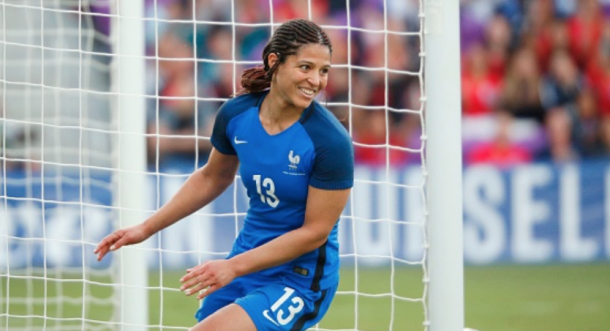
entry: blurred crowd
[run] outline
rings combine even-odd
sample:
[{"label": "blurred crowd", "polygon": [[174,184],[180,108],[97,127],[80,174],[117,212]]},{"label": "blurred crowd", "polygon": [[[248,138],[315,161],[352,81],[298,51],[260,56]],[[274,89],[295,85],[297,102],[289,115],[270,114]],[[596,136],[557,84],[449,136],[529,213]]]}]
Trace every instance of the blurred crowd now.
[{"label": "blurred crowd", "polygon": [[491,162],[504,166],[534,161],[553,161],[562,162],[609,156],[610,145],[610,2],[600,0],[472,1],[462,2],[461,24],[462,44],[462,103],[464,123],[464,156],[467,163]]},{"label": "blurred crowd", "polygon": [[[189,163],[199,166],[205,163],[211,147],[209,140],[215,115],[221,103],[239,90],[240,77],[243,70],[261,63],[261,52],[272,31],[270,21],[277,24],[293,18],[310,18],[325,28],[333,43],[332,67],[327,88],[319,98],[345,125],[352,135],[356,148],[356,160],[359,164],[400,166],[420,162],[422,152],[421,130],[422,126],[420,36],[421,27],[420,0],[238,0],[145,0],[147,71],[147,140],[149,164],[154,167]],[[460,0],[463,137],[464,164],[491,163],[504,167],[527,162],[546,161],[566,162],[610,156],[610,0]],[[93,27],[104,34],[109,34],[108,15],[93,16]],[[109,10],[101,6],[89,10],[104,14]]]},{"label": "blurred crowd", "polygon": [[[160,163],[192,158],[195,147],[197,159],[203,162],[211,147],[208,140],[215,113],[223,99],[230,97],[239,87],[239,77],[244,68],[260,63],[260,55],[271,30],[268,24],[252,25],[257,23],[280,22],[297,17],[310,17],[320,25],[343,27],[349,23],[355,30],[327,28],[333,42],[333,65],[327,90],[322,98],[350,130],[356,144],[357,163],[373,165],[401,165],[419,161],[421,121],[416,111],[420,110],[421,85],[416,73],[420,70],[420,41],[417,35],[391,34],[384,38],[384,0],[350,1],[349,12],[342,1],[316,0],[275,0],[271,11],[267,0],[246,0],[235,2],[235,9],[220,0],[148,0],[147,16],[159,18],[147,26],[147,47],[149,54],[162,59],[150,62],[149,92],[161,96],[151,100],[149,133],[161,134],[150,136],[150,162]],[[502,166],[538,161],[554,161],[561,162],[608,156],[610,145],[610,0],[461,0],[463,147],[465,164],[492,163]],[[416,32],[420,30],[419,1],[387,1],[387,30]],[[352,66],[351,72],[346,69],[346,63]]]},{"label": "blurred crowd", "polygon": [[[332,67],[327,88],[320,98],[343,122],[352,133],[357,144],[357,158],[360,163],[386,164],[387,153],[394,163],[406,163],[411,159],[420,159],[419,153],[409,153],[406,148],[420,149],[419,134],[411,135],[421,126],[418,114],[409,116],[405,109],[420,110],[419,81],[416,74],[419,70],[419,37],[404,33],[420,30],[419,0],[388,0],[387,27],[384,18],[384,0],[351,1],[349,10],[345,1],[315,0],[275,0],[271,9],[268,0],[240,0],[229,6],[223,0],[147,0],[147,17],[156,19],[148,21],[146,30],[147,52],[153,60],[149,61],[148,95],[160,97],[149,99],[149,161],[153,164],[165,165],[194,159],[203,164],[211,147],[209,140],[215,114],[222,102],[239,90],[240,76],[244,69],[261,64],[261,53],[272,31],[271,22],[280,23],[293,18],[310,18],[325,27],[333,43]],[[402,33],[388,35],[387,41],[383,32],[385,28]],[[396,147],[389,153],[384,144],[390,144]],[[397,74],[388,74],[384,67],[395,70]],[[347,25],[357,28],[348,33]]]}]

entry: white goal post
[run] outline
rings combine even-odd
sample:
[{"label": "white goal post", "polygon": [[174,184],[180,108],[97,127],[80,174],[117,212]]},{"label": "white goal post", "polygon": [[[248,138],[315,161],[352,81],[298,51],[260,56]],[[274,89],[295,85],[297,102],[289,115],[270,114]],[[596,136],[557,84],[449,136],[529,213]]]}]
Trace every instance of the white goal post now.
[{"label": "white goal post", "polygon": [[[210,120],[202,109],[213,109],[229,96],[200,94],[213,88],[200,78],[203,68],[236,91],[242,69],[261,63],[237,51],[245,31],[258,30],[249,36],[263,40],[293,11],[320,24],[330,35],[335,48],[330,78],[347,86],[340,97],[323,101],[331,111],[335,111],[353,136],[356,149],[379,151],[384,164],[373,166],[357,164],[354,190],[339,223],[343,280],[326,318],[312,330],[384,330],[463,331],[464,325],[459,17],[459,0],[284,1],[243,0],[0,0],[0,330],[130,330],[187,330],[198,303],[179,292],[177,279],[184,269],[211,258],[224,258],[248,208],[240,177],[218,201],[142,243],[113,252],[100,263],[94,260],[93,249],[101,237],[116,228],[138,224],[170,198],[199,160],[199,142],[210,142],[204,127]],[[194,165],[166,170],[160,166],[160,156],[145,155],[154,139],[159,154],[162,139],[193,140]],[[167,133],[160,129],[162,103],[170,101],[193,101],[195,131],[188,134]],[[185,95],[160,95],[161,72],[168,63],[193,64],[195,91]],[[163,29],[170,27],[186,35],[193,54],[166,55],[159,50]],[[360,121],[376,121],[372,114],[383,114],[382,141],[372,142],[355,133]],[[413,67],[395,66],[394,42],[414,53]],[[381,84],[377,103],[362,103],[362,85],[373,84],[364,77]],[[178,19],[160,8],[170,3],[180,3],[193,11]],[[418,140],[413,144],[392,141],[390,135],[405,128]],[[318,16],[320,2],[343,12],[330,19]],[[370,61],[352,62],[368,47],[378,51]],[[260,11],[241,21],[239,8],[243,6]],[[408,161],[394,168],[392,154],[408,155]],[[408,10],[410,21],[402,26],[390,16],[407,17],[399,12]],[[391,119],[410,119],[409,126],[392,127]],[[213,7],[220,19],[197,7],[202,3]],[[109,23],[109,33],[99,32],[98,19]],[[217,40],[199,32],[221,31]],[[410,100],[398,106],[391,98]],[[399,87],[395,81],[412,84]],[[91,10],[97,6],[109,11]]]},{"label": "white goal post", "polygon": [[464,327],[464,312],[463,239],[461,124],[459,1],[449,0],[425,0],[425,47],[425,91],[427,139],[426,163],[427,167],[428,256],[429,288],[428,299],[430,315],[430,331],[461,331]]},{"label": "white goal post", "polygon": [[[116,147],[118,151],[118,169],[117,178],[118,192],[115,203],[118,208],[118,227],[126,227],[139,224],[145,218],[146,200],[141,191],[146,185],[146,144],[145,135],[146,131],[145,94],[145,45],[143,17],[144,17],[144,0],[139,0],[117,1],[116,10],[112,18],[111,33],[115,39],[117,57],[115,63],[112,78],[113,86],[117,93],[118,128],[119,132]],[[148,330],[148,305],[142,303],[148,302],[148,269],[146,255],[139,244],[132,247],[127,247],[119,252],[120,256],[119,278],[123,286],[120,296],[120,314],[119,321],[130,330],[143,331]]]}]

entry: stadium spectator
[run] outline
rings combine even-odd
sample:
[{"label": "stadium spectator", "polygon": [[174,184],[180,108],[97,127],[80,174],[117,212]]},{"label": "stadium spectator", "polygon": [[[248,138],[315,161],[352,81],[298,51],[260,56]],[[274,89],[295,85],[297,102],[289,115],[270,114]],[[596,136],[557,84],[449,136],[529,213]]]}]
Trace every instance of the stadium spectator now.
[{"label": "stadium spectator", "polygon": [[[234,75],[232,65],[220,61],[230,61],[233,53],[233,45],[232,32],[230,28],[225,26],[214,27],[209,29],[206,44],[199,56],[204,58],[198,64],[197,72],[200,85],[198,96],[205,98],[229,98],[235,91],[233,84],[233,79]],[[226,83],[227,77],[231,82],[231,86],[217,83]]]},{"label": "stadium spectator", "polygon": [[504,78],[503,89],[500,98],[500,107],[510,112],[514,117],[524,119],[532,119],[542,123],[544,119],[544,110],[541,103],[540,89],[542,78],[540,70],[534,51],[531,48],[523,47],[516,51],[510,61],[506,75]]},{"label": "stadium spectator", "polygon": [[550,59],[549,70],[543,79],[541,89],[541,98],[543,107],[548,110],[558,107],[574,107],[578,97],[583,87],[584,82],[584,78],[581,72],[577,68],[576,64],[567,52],[563,50],[556,50],[552,55]]},{"label": "stadium spectator", "polygon": [[[231,22],[231,6],[227,6],[226,2],[222,0],[195,0],[194,2],[191,0],[177,0],[179,1],[183,1],[187,2],[182,6],[187,8],[190,13],[194,13],[195,17],[198,21],[219,22]],[[205,26],[198,26],[198,28],[205,28]],[[191,8],[192,5],[194,5],[195,9]],[[262,1],[258,1],[259,5]]]},{"label": "stadium spectator", "polygon": [[[350,73],[347,68],[340,68],[337,66],[333,66],[328,76],[333,77],[329,81],[324,94],[326,101],[340,102],[345,103],[349,101]],[[333,43],[333,63],[348,63],[348,50],[347,46],[348,42],[348,34],[344,31],[337,29],[330,29],[326,32]],[[338,115],[338,118],[344,118],[345,114],[343,115]],[[338,24],[341,22],[332,22]],[[354,56],[353,52],[350,56]],[[342,109],[342,113],[346,112]]]},{"label": "stadium spectator", "polygon": [[595,95],[601,120],[601,136],[606,149],[606,153],[610,153],[610,22],[606,20],[603,34],[599,46],[599,50],[594,57],[590,64],[586,73],[588,81]]},{"label": "stadium spectator", "polygon": [[537,156],[537,160],[548,161],[552,161],[560,163],[574,161],[580,159],[579,155],[572,138],[573,133],[572,122],[568,110],[564,107],[559,107],[549,110],[545,119],[545,125],[548,141],[548,145]]},{"label": "stadium spectator", "polygon": [[463,51],[468,51],[470,47],[483,41],[487,23],[494,13],[494,5],[501,3],[502,0],[463,0],[461,3],[460,15],[461,13],[461,22],[460,26],[461,34],[461,45]]},{"label": "stadium spectator", "polygon": [[295,18],[306,18],[310,15],[309,10],[311,7],[311,17],[315,20],[324,20],[329,14],[330,6],[329,1],[323,0],[312,0],[308,1],[294,0],[280,0],[273,3],[275,17],[278,22],[283,22]]},{"label": "stadium spectator", "polygon": [[167,162],[171,163],[188,161],[192,165],[194,160],[205,161],[211,146],[207,140],[199,139],[200,135],[209,135],[209,124],[199,121],[203,117],[198,114],[201,110],[196,108],[196,82],[194,72],[193,51],[189,45],[172,33],[168,33],[163,36],[162,41],[159,45],[159,57],[163,59],[159,61],[159,100],[158,105],[151,105],[148,110],[148,132],[155,135],[149,135],[147,139],[149,163],[156,164]]},{"label": "stadium spectator", "polygon": [[148,54],[155,55],[158,48],[162,47],[163,40],[161,39],[167,34],[173,34],[177,36],[182,36],[185,32],[178,28],[182,26],[172,23],[173,22],[184,19],[187,15],[186,0],[146,0],[145,5],[145,17],[153,19],[145,21],[145,35],[146,49]]},{"label": "stadium spectator", "polygon": [[595,91],[599,103],[600,111],[606,116],[610,116],[610,22],[606,22],[603,38],[598,51],[593,59],[590,63],[587,71],[586,72],[588,80]]},{"label": "stadium spectator", "polygon": [[585,69],[587,65],[593,58],[595,54],[599,51],[599,47],[605,22],[598,0],[579,0],[577,3],[577,8],[576,14],[569,18],[567,23],[569,35],[569,42],[570,50],[574,59],[581,69]]},{"label": "stadium spectator", "polygon": [[495,137],[490,141],[479,144],[469,151],[466,157],[466,163],[471,164],[480,164],[482,163],[491,164],[504,169],[517,165],[526,163],[532,160],[531,151],[514,142],[511,136],[514,121],[512,115],[506,111],[500,110],[493,113],[495,123]]},{"label": "stadium spectator", "polygon": [[464,57],[461,81],[462,85],[462,111],[465,116],[470,116],[489,115],[496,105],[501,91],[502,77],[491,70],[488,58],[489,54],[481,43],[471,46],[471,47]]},{"label": "stadium spectator", "polygon": [[[489,69],[493,75],[501,77],[505,76],[506,67],[512,46],[512,31],[510,30],[510,26],[506,18],[501,15],[494,15],[490,20],[485,29],[485,38],[484,43],[487,56],[486,56]],[[463,51],[463,56],[467,56],[467,51]]]},{"label": "stadium spectator", "polygon": [[527,45],[535,50],[539,65],[543,71],[548,69],[548,64],[551,56],[555,49],[562,47],[559,45],[562,41],[560,37],[561,35],[562,23],[559,23],[555,14],[555,9],[553,0],[537,0],[529,3],[525,23],[525,29],[522,34],[523,44]]},{"label": "stadium spectator", "polygon": [[[515,45],[520,45],[520,39],[523,35],[525,33],[524,28],[528,6],[531,1],[513,0],[503,0],[496,4],[495,9],[497,13],[505,17],[509,23],[511,29],[513,33],[512,34],[513,39],[512,44]],[[489,6],[493,6],[495,5],[489,2]]]},{"label": "stadium spectator", "polygon": [[573,134],[576,147],[580,155],[584,158],[596,158],[604,155],[604,150],[603,146],[599,110],[596,97],[592,89],[585,87],[580,91],[575,105],[576,109],[570,113],[573,123]]},{"label": "stadium spectator", "polygon": [[395,166],[399,166],[406,165],[410,158],[410,154],[394,147],[405,147],[408,137],[409,130],[403,125],[403,121],[392,121],[391,116],[380,110],[374,110],[365,112],[366,129],[355,132],[354,141],[367,146],[356,145],[355,150],[355,158],[357,163],[373,166],[384,166],[388,164]]}]

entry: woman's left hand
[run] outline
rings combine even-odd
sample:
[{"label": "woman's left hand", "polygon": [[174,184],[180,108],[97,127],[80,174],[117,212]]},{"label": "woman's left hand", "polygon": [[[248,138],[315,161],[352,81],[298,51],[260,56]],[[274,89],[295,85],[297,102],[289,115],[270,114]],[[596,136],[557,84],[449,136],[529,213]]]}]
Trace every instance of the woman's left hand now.
[{"label": "woman's left hand", "polygon": [[180,290],[189,296],[195,293],[202,292],[198,295],[198,299],[200,300],[231,282],[236,276],[235,272],[229,260],[216,260],[212,261],[209,261],[190,269],[188,269],[186,274],[179,280],[182,284]]}]

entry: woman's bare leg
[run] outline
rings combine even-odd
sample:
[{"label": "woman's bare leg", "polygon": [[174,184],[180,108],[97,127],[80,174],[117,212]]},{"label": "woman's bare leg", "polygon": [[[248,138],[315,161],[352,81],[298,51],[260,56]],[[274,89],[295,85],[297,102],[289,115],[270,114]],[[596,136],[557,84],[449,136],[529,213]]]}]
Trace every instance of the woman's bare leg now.
[{"label": "woman's bare leg", "polygon": [[236,304],[231,304],[224,307],[208,317],[193,327],[190,331],[256,331],[256,328],[252,320],[243,308]]}]

